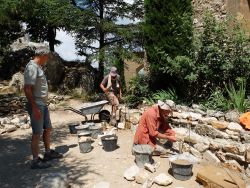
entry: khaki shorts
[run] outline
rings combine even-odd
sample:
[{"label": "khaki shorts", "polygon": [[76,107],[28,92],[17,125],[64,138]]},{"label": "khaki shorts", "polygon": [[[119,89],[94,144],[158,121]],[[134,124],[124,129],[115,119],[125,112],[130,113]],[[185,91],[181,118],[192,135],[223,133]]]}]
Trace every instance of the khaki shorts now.
[{"label": "khaki shorts", "polygon": [[118,98],[113,92],[109,92],[107,95],[107,97],[112,106],[117,106],[118,107],[119,106],[119,102]]}]

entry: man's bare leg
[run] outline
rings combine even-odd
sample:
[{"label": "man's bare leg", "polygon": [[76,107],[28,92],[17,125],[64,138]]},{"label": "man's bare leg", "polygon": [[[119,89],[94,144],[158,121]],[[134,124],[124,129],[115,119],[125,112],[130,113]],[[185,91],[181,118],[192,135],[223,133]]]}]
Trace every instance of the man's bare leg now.
[{"label": "man's bare leg", "polygon": [[39,148],[40,134],[32,134],[31,147],[33,158],[34,159],[38,159],[39,152]]},{"label": "man's bare leg", "polygon": [[43,133],[43,140],[45,148],[45,152],[50,152],[50,148],[51,138],[51,130],[53,129],[49,128],[47,129],[45,129]]}]

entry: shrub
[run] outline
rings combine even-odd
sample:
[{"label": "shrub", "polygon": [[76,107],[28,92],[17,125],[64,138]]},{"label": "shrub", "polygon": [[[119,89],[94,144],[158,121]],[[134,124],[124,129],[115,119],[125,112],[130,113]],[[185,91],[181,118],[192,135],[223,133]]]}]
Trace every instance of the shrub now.
[{"label": "shrub", "polygon": [[239,86],[238,90],[236,90],[234,85],[231,83],[230,82],[227,86],[225,83],[225,87],[229,97],[229,104],[231,108],[237,109],[241,112],[245,112],[248,107],[248,105],[246,99],[246,81],[243,79],[238,79],[239,85]]},{"label": "shrub", "polygon": [[126,97],[124,99],[126,104],[127,103],[130,107],[134,107],[137,106],[143,101],[144,97],[146,97],[150,96],[151,93],[150,93],[148,81],[148,76],[138,75],[132,79],[129,83],[129,89],[128,89]]},{"label": "shrub", "polygon": [[210,95],[208,99],[203,102],[203,104],[206,108],[210,109],[219,110],[225,111],[229,109],[228,101],[223,94],[223,93],[220,89],[216,88],[214,92]]}]

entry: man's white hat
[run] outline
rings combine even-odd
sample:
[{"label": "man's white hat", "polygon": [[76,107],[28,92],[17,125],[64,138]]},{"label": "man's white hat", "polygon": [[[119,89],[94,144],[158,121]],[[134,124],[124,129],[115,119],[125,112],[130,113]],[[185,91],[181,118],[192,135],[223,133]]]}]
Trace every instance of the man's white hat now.
[{"label": "man's white hat", "polygon": [[157,103],[159,107],[163,110],[171,110],[175,109],[175,103],[171,100],[167,100],[164,102],[160,100],[158,100],[158,103]]}]

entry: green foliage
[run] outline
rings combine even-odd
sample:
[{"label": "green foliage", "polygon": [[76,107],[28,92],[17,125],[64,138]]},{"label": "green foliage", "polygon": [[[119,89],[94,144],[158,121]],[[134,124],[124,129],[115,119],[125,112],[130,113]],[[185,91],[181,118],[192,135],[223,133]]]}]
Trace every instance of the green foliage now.
[{"label": "green foliage", "polygon": [[146,102],[146,103],[150,105],[154,104],[159,100],[164,101],[168,99],[170,100],[177,101],[178,99],[178,97],[174,89],[168,89],[167,91],[165,90],[159,90],[154,93],[150,96],[149,97],[145,97],[143,98]]},{"label": "green foliage", "polygon": [[155,1],[145,0],[145,22],[143,26],[143,29],[145,37],[145,48],[147,52],[147,58],[149,62],[150,76],[150,88],[155,91],[161,89],[165,90],[169,88],[174,87],[179,96],[186,99],[186,95],[189,91],[190,82],[186,80],[194,79],[196,75],[192,73],[195,66],[192,56],[190,55],[192,51],[193,29],[192,16],[192,5],[191,0],[164,1],[158,0]]},{"label": "green foliage", "polygon": [[[219,88],[216,88],[216,89],[204,103],[204,106],[211,109],[221,110],[224,111],[232,109],[237,109],[241,112],[245,112],[250,106],[249,102],[246,98],[246,83],[245,79],[241,78],[237,79],[237,89],[233,83],[225,84],[224,82],[225,89]],[[227,93],[227,97],[225,97],[226,95]],[[225,94],[224,89],[226,92]]]},{"label": "green foliage", "polygon": [[212,92],[212,93],[207,100],[206,99],[204,103],[203,101],[203,105],[207,108],[209,109],[220,110],[225,111],[229,109],[229,107],[228,100],[224,97],[223,92],[222,90],[221,92],[221,89],[216,88],[214,92]]},{"label": "green foliage", "polygon": [[4,52],[8,49],[9,45],[22,35],[21,26],[19,22],[20,21],[19,17],[18,4],[19,1],[17,0],[7,0],[9,1],[4,0],[0,0],[0,56],[2,56]]},{"label": "green foliage", "polygon": [[[226,105],[224,105],[224,101],[221,97],[227,93],[221,88],[224,88],[224,83],[232,82],[235,86],[238,77],[242,77],[249,86],[250,70],[250,36],[246,34],[237,21],[230,19],[226,21],[217,21],[210,13],[206,13],[203,22],[203,30],[194,33],[192,47],[188,48],[186,45],[186,53],[173,53],[164,46],[165,43],[171,39],[164,39],[164,36],[170,37],[167,35],[163,35],[158,32],[155,34],[150,33],[152,37],[151,44],[147,44],[147,48],[150,64],[150,69],[152,77],[151,81],[155,89],[164,89],[173,87],[181,100],[192,102],[200,102],[208,99],[213,101],[218,100],[214,105],[226,109]],[[221,96],[217,91],[218,89],[221,93]],[[155,21],[150,20],[154,23],[159,23]],[[192,53],[188,52],[193,49]],[[249,89],[246,93],[250,93]],[[222,104],[219,103],[221,99]]]},{"label": "green foliage", "polygon": [[239,85],[239,86],[238,90],[236,90],[234,85],[231,83],[230,82],[227,86],[225,83],[225,87],[229,97],[230,107],[237,109],[241,112],[245,112],[248,107],[248,104],[246,102],[246,81],[243,79],[238,79]]},{"label": "green foliage", "polygon": [[206,14],[204,21],[204,32],[201,34],[196,36],[200,42],[196,43],[196,49],[198,49],[196,53],[195,60],[195,65],[194,74],[197,75],[193,83],[198,87],[194,87],[194,92],[198,94],[200,99],[204,99],[208,97],[215,88],[224,88],[224,83],[233,82],[233,85],[238,77],[249,79],[250,73],[250,38],[244,32],[237,23],[231,20],[223,22],[216,21],[214,17],[210,14]]},{"label": "green foliage", "polygon": [[191,48],[192,36],[192,9],[191,0],[164,1],[158,0],[155,1],[145,0],[145,23],[144,28],[146,39],[146,47],[148,51],[148,55],[151,61],[149,62],[153,63],[158,62],[154,60],[155,56],[155,47],[161,47],[164,51],[166,53],[171,55],[172,58],[178,55],[188,55]]},{"label": "green foliage", "polygon": [[132,79],[131,80],[129,83],[129,88],[127,92],[126,96],[124,99],[125,101],[129,106],[134,107],[138,106],[143,100],[143,99],[148,97],[152,94],[151,93],[149,89],[148,81],[148,77],[142,75],[138,75]]},{"label": "green foliage", "polygon": [[71,18],[73,13],[73,17],[77,17],[78,15],[74,8],[77,9],[67,0],[22,0],[20,8],[23,22],[27,23],[27,27],[26,31],[29,33],[32,40],[38,42],[48,41],[50,46],[50,50],[54,52],[54,45],[59,44],[61,42],[56,40],[56,29],[64,29],[68,28],[69,23],[69,19],[67,17]]},{"label": "green foliage", "polygon": [[[159,71],[162,66],[166,64],[166,58],[170,58],[173,59],[177,56],[184,56],[189,55],[192,48],[192,9],[191,0],[187,0],[183,1],[179,0],[175,1],[165,1],[157,0],[155,1],[145,0],[145,23],[143,28],[145,35],[145,47],[147,52],[148,58],[150,64],[150,68],[152,76],[152,81],[154,86],[158,85],[161,87],[165,87],[161,85],[166,83],[169,85],[173,85],[172,80],[166,79],[169,82],[161,82],[162,84],[160,84],[158,79],[153,79],[160,75],[161,79],[165,78],[169,78],[165,72]],[[161,52],[164,57],[159,56]]]},{"label": "green foliage", "polygon": [[155,100],[161,100],[163,101],[167,99],[175,101],[177,101],[178,97],[174,89],[168,89],[167,91],[163,90],[158,91],[152,95]]},{"label": "green foliage", "polygon": [[116,0],[110,0],[108,1],[101,0],[97,1],[93,1],[98,5],[92,10],[82,10],[83,15],[79,19],[81,20],[80,24],[73,22],[72,31],[75,35],[76,39],[76,46],[79,55],[83,55],[90,61],[99,63],[100,76],[103,77],[105,66],[110,62],[109,59],[113,57],[117,57],[118,52],[120,56],[125,55],[120,48],[126,49],[127,53],[132,51],[134,48],[138,47],[138,40],[134,39],[142,36],[137,33],[141,33],[138,28],[136,24],[119,24],[119,19],[126,18],[131,18],[131,14],[133,5],[128,4],[124,1]]}]

